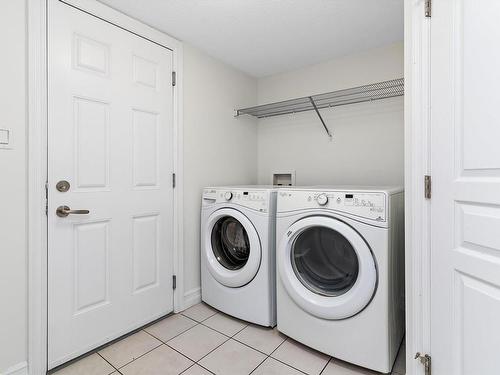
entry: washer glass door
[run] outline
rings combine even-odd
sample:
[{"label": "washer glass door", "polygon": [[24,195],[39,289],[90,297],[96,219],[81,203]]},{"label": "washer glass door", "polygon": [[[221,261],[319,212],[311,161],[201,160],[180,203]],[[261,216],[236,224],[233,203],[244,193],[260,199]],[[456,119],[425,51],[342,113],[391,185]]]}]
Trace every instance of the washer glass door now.
[{"label": "washer glass door", "polygon": [[352,317],[364,309],[370,302],[375,292],[377,283],[377,272],[375,260],[369,247],[360,234],[349,225],[340,220],[331,217],[321,216],[311,216],[299,220],[290,226],[282,238],[278,249],[277,258],[278,272],[284,288],[293,301],[305,311],[320,318],[334,320]]},{"label": "washer glass door", "polygon": [[211,275],[221,284],[228,287],[240,287],[249,283],[257,274],[260,266],[262,250],[258,234],[254,226],[247,216],[238,210],[231,208],[222,208],[212,213],[207,220],[204,230],[204,244],[202,254],[205,261],[205,265],[208,269]]},{"label": "washer glass door", "polygon": [[211,240],[212,249],[216,258],[221,265],[230,270],[237,270],[242,268],[247,263],[250,253],[250,247],[248,235],[244,227],[237,219],[232,216],[223,216],[215,223],[213,229],[212,229]]}]

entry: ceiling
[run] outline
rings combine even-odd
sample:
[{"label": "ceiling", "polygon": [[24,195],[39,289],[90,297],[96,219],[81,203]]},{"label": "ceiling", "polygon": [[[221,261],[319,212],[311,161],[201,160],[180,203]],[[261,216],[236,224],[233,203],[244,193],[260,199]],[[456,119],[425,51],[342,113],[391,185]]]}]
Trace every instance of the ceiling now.
[{"label": "ceiling", "polygon": [[403,0],[186,0],[99,0],[104,3],[198,48],[210,55],[254,77],[262,77],[296,69],[302,67],[360,51],[383,46],[403,39]]}]

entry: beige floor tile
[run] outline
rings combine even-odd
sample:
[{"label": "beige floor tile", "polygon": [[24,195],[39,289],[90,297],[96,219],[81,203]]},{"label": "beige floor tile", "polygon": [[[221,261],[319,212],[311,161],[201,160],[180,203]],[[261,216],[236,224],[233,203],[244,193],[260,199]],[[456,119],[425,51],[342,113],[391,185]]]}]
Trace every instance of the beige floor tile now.
[{"label": "beige floor tile", "polygon": [[308,374],[314,375],[319,374],[327,363],[330,357],[322,353],[320,353],[297,342],[290,339],[287,339],[271,356],[287,364]]},{"label": "beige floor tile", "polygon": [[195,361],[199,360],[204,356],[227,340],[227,337],[222,334],[202,325],[197,325],[168,342],[168,345]]},{"label": "beige floor tile", "polygon": [[201,322],[207,319],[217,313],[217,311],[209,306],[202,302],[198,304],[193,306],[182,312],[182,314],[196,321]]},{"label": "beige floor tile", "polygon": [[270,354],[287,338],[275,329],[267,328],[259,326],[253,325],[249,325],[244,329],[234,336],[235,339],[248,345],[255,349],[267,354]]},{"label": "beige floor tile", "polygon": [[274,359],[269,357],[251,374],[254,375],[303,375],[303,373],[297,370]]},{"label": "beige floor tile", "polygon": [[199,362],[202,366],[208,369],[212,372],[218,375],[249,375],[266,357],[265,355],[238,342],[231,339],[219,347],[204,358]]},{"label": "beige floor tile", "polygon": [[363,368],[332,358],[323,372],[322,375],[379,375],[379,373]]},{"label": "beige floor tile", "polygon": [[58,371],[53,374],[55,375],[108,375],[114,372],[115,370],[112,366],[97,354],[93,354],[83,358],[76,362],[70,365],[65,367]]},{"label": "beige floor tile", "polygon": [[192,365],[194,363],[177,352],[165,345],[162,345],[122,368],[119,371],[124,375],[177,375]]},{"label": "beige floor tile", "polygon": [[203,322],[203,324],[220,332],[228,336],[233,336],[247,326],[248,323],[242,321],[222,313],[217,313]]},{"label": "beige floor tile", "polygon": [[212,373],[200,366],[196,364],[195,364],[182,373],[182,375],[211,375]]},{"label": "beige floor tile", "polygon": [[166,318],[144,329],[147,332],[159,339],[165,342],[171,339],[196,325],[196,322],[180,314],[177,314]]},{"label": "beige floor tile", "polygon": [[121,367],[160,345],[162,342],[143,331],[140,331],[119,341],[103,349],[99,352],[107,361],[117,368]]}]

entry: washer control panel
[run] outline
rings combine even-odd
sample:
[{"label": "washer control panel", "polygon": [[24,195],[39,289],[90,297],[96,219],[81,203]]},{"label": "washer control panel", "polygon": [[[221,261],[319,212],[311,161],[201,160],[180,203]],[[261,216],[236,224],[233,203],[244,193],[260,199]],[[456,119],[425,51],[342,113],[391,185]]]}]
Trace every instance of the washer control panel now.
[{"label": "washer control panel", "polygon": [[204,189],[203,194],[203,205],[222,203],[230,203],[257,210],[261,212],[269,212],[269,197],[270,193],[268,191],[258,190],[251,190],[209,189]]},{"label": "washer control panel", "polygon": [[340,191],[316,191],[299,190],[295,191],[278,191],[278,212],[283,212],[307,209],[314,209],[321,208],[334,210],[361,217],[383,222],[387,220],[387,194],[383,192],[362,192]]}]

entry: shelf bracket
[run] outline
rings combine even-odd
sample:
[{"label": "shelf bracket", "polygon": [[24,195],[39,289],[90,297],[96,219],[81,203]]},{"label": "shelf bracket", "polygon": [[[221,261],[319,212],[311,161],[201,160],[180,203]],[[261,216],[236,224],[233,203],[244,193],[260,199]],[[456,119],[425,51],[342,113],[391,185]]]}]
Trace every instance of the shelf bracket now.
[{"label": "shelf bracket", "polygon": [[321,115],[316,105],[312,96],[309,96],[309,99],[314,109],[322,124],[326,132],[330,139],[331,141],[332,139],[332,135],[326,125],[324,120]]}]

